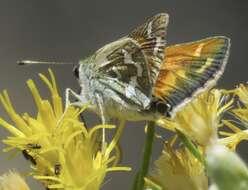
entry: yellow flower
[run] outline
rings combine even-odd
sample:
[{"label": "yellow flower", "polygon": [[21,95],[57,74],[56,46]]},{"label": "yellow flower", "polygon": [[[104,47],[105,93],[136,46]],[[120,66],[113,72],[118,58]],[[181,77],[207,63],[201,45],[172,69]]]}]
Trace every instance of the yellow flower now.
[{"label": "yellow flower", "polygon": [[244,140],[248,140],[248,129],[244,130],[242,130],[238,127],[236,126],[231,122],[227,120],[223,120],[223,122],[227,128],[228,127],[231,131],[232,132],[228,132],[225,130],[219,131],[220,135],[225,136],[221,138],[219,138],[218,142],[223,145],[227,146],[230,149],[234,151],[239,143]]},{"label": "yellow flower", "polygon": [[170,143],[166,143],[163,151],[160,157],[155,163],[155,169],[152,171],[150,176],[146,180],[148,186],[152,183],[158,185],[158,187],[154,189],[168,190],[208,190],[208,179],[205,172],[204,165],[198,160],[184,147],[180,148],[174,151]]},{"label": "yellow flower", "polygon": [[84,123],[80,122],[79,115],[86,107],[79,109],[74,107],[70,107],[64,111],[61,97],[58,92],[54,75],[51,70],[49,70],[51,81],[40,73],[40,77],[50,90],[51,94],[52,104],[47,100],[42,99],[37,88],[32,80],[28,80],[27,84],[34,98],[38,111],[37,117],[32,117],[26,113],[21,116],[15,112],[6,90],[0,96],[1,101],[8,114],[14,123],[14,125],[9,124],[4,120],[0,118],[0,124],[8,130],[13,135],[2,141],[9,146],[4,150],[7,151],[16,148],[22,151],[25,158],[31,161],[33,170],[32,175],[43,182],[45,186],[51,189],[90,190],[98,190],[103,182],[106,173],[110,171],[129,171],[130,168],[116,166],[119,158],[118,151],[114,151],[124,125],[124,122],[118,129],[115,136],[110,143],[106,145],[105,149],[100,149],[99,129],[112,129],[116,126],[108,125],[100,125],[89,129],[85,127]]},{"label": "yellow flower", "polygon": [[242,102],[243,102],[246,107],[248,107],[248,92],[247,83],[246,85],[242,84],[240,84],[236,89],[232,91],[233,93],[237,95]]},{"label": "yellow flower", "polygon": [[16,172],[14,171],[9,171],[9,172],[1,176],[0,177],[0,190],[30,190],[24,179]]},{"label": "yellow flower", "polygon": [[247,85],[241,84],[237,87],[237,88],[231,91],[232,92],[236,95],[237,95],[239,99],[243,104],[243,106],[239,105],[238,104],[238,108],[232,110],[232,112],[236,117],[238,119],[246,126],[248,126],[248,89]]},{"label": "yellow flower", "polygon": [[222,116],[225,111],[229,109],[233,102],[232,100],[228,101],[229,102],[224,102],[225,97],[223,95],[221,91],[216,89],[209,91],[203,93],[193,100],[183,108],[179,111],[173,119],[162,119],[157,122],[158,125],[171,130],[175,131],[175,129],[179,129],[181,131],[190,138],[199,144],[205,146],[217,139],[217,129],[220,124]]},{"label": "yellow flower", "polygon": [[208,147],[205,154],[206,158],[206,165],[208,173],[208,175],[210,178],[212,183],[220,190],[247,190],[248,188],[248,169],[245,163],[237,154],[226,147],[222,145],[214,144],[216,145],[212,145]]},{"label": "yellow flower", "polygon": [[237,99],[236,97],[236,104],[235,108],[231,109],[230,112],[235,118],[231,120],[223,120],[223,124],[228,128],[220,128],[219,134],[222,135],[222,136],[223,137],[218,140],[220,144],[227,146],[230,150],[235,150],[237,145],[242,141],[244,140],[248,140],[248,129],[244,130],[241,129],[244,128],[248,126],[248,89],[247,85],[241,84],[238,87],[232,90],[227,90],[226,93],[229,94],[235,95],[239,98]]}]

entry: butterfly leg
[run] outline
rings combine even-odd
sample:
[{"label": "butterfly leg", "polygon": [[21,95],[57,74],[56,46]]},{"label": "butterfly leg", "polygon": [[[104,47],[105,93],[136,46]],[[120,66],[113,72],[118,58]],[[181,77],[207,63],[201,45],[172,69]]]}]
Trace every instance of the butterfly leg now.
[{"label": "butterfly leg", "polygon": [[[81,107],[83,106],[82,102],[80,100],[80,96],[72,90],[69,88],[68,87],[65,91],[65,109],[60,119],[58,120],[57,125],[58,127],[61,123],[61,121],[62,121],[69,106],[72,105],[76,106]],[[70,92],[75,98],[79,101],[77,101],[73,103],[71,103],[69,97],[70,99]]]},{"label": "butterfly leg", "polygon": [[[99,108],[99,112],[101,119],[103,125],[106,124],[106,114],[103,104],[103,100],[102,96],[98,93],[95,94],[98,110]],[[102,131],[102,150],[105,150],[106,146],[106,137],[105,128],[103,128]]]},{"label": "butterfly leg", "polygon": [[[65,104],[66,110],[70,105],[78,107],[82,107],[84,105],[81,100],[81,96],[75,92],[71,89],[70,88],[66,88],[65,93]],[[84,118],[83,113],[81,113],[80,116],[81,121],[84,123],[86,128],[87,128],[86,122]],[[77,101],[76,101],[72,103],[70,101],[70,95],[74,97],[74,99],[75,97]]]},{"label": "butterfly leg", "polygon": [[[71,89],[70,88],[66,88],[65,93],[65,104],[66,110],[70,105],[74,106],[81,107],[83,106],[83,104],[81,100],[81,96],[75,92]],[[71,103],[70,100],[70,95],[74,97],[77,101]]]},{"label": "butterfly leg", "polygon": [[116,136],[114,136],[118,139],[116,143],[115,149],[117,156],[115,162],[116,165],[120,162],[122,161],[122,155],[123,157],[122,150],[120,143],[120,138],[122,134],[125,127],[126,121],[124,120],[119,120],[118,127],[116,132]]}]

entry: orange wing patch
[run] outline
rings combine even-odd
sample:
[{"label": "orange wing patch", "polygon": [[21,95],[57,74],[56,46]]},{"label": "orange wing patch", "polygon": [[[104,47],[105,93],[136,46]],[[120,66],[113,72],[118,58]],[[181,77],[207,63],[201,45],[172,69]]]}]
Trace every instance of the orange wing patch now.
[{"label": "orange wing patch", "polygon": [[165,59],[160,68],[159,74],[153,90],[153,95],[157,98],[164,101],[169,104],[172,108],[172,114],[174,113],[181,107],[202,91],[208,88],[212,87],[219,78],[223,72],[228,58],[229,51],[230,45],[230,41],[228,38],[220,36],[221,37],[215,37],[204,39],[199,41],[171,46],[165,49]]}]

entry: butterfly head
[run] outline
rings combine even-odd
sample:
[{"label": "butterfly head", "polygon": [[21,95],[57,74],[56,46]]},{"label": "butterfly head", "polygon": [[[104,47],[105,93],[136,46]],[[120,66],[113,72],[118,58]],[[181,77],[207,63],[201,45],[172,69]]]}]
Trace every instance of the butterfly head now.
[{"label": "butterfly head", "polygon": [[91,56],[84,59],[80,60],[78,64],[74,66],[73,71],[74,76],[79,80],[81,79],[82,72],[83,74],[84,72],[84,71],[88,70],[89,66],[91,62],[91,57]]}]

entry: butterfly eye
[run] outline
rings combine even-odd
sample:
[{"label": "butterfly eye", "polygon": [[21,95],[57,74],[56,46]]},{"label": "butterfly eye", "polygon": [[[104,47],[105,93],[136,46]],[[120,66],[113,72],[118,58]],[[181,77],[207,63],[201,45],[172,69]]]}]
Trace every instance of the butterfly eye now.
[{"label": "butterfly eye", "polygon": [[74,67],[73,70],[74,75],[78,80],[79,78],[79,65],[78,65]]}]

